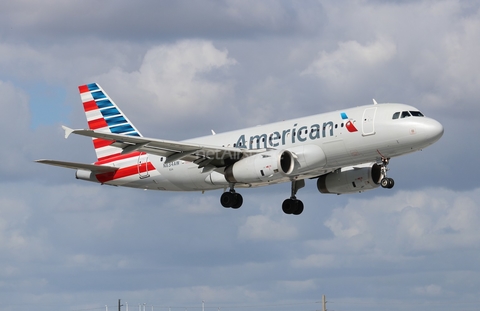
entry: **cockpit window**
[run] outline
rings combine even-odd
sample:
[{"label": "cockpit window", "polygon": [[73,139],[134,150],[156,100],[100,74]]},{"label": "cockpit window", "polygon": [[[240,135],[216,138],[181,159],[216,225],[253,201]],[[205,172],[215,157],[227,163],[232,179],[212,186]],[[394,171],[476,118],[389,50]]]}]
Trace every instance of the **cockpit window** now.
[{"label": "cockpit window", "polygon": [[424,117],[424,115],[419,111],[410,111],[410,114],[415,117]]},{"label": "cockpit window", "polygon": [[405,111],[401,112],[395,112],[392,117],[392,119],[404,118],[413,116],[414,117],[424,117],[424,115],[419,111]]}]

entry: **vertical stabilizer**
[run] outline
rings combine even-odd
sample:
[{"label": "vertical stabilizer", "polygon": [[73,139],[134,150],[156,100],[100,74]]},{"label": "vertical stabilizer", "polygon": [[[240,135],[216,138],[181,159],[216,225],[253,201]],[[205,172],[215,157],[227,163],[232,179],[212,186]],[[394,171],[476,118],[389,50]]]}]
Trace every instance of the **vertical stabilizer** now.
[{"label": "vertical stabilizer", "polygon": [[[101,132],[127,135],[132,136],[142,136],[132,123],[128,119],[113,101],[97,83],[86,84],[79,87],[80,94],[87,120],[89,129]],[[99,161],[103,161],[120,154],[122,149],[117,147],[111,146],[112,141],[97,138],[93,138],[93,143],[96,154]]]}]

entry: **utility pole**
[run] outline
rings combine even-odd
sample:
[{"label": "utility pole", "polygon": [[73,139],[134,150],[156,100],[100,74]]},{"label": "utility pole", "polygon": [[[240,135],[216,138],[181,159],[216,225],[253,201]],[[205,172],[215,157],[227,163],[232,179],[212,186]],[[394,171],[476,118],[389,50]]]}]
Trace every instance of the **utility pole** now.
[{"label": "utility pole", "polygon": [[326,296],[324,295],[322,295],[322,311],[327,311],[326,306],[326,305],[327,300],[326,302]]},{"label": "utility pole", "polygon": [[118,311],[121,311],[121,306],[124,306],[122,305],[121,304],[121,299],[118,299]]}]

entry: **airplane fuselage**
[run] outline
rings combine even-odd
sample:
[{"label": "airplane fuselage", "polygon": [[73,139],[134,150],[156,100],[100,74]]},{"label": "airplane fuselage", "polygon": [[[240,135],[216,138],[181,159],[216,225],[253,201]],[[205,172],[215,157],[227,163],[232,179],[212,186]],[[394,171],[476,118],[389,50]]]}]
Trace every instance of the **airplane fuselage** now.
[{"label": "airplane fuselage", "polygon": [[374,104],[284,121],[181,141],[173,141],[143,137],[133,124],[98,84],[92,83],[78,86],[89,129],[71,129],[63,126],[66,138],[72,133],[92,138],[97,160],[94,164],[79,163],[54,160],[37,160],[41,163],[75,169],[77,178],[103,184],[155,190],[178,191],[203,191],[217,189],[225,189],[220,199],[222,206],[237,209],[243,204],[243,198],[234,188],[256,187],[286,182],[291,182],[290,197],[283,202],[282,209],[287,214],[300,215],[304,209],[303,202],[296,197],[297,191],[305,186],[305,178],[316,178],[318,192],[340,194],[360,192],[380,187],[391,189],[394,185],[394,179],[387,177],[387,165],[392,158],[420,150],[436,142],[443,134],[443,126],[438,122],[425,116],[414,107],[402,104]]},{"label": "airplane fuselage", "polygon": [[[300,118],[285,121],[186,140],[185,142],[243,148],[247,150],[264,149],[293,149],[305,146],[317,146],[325,159],[324,165],[293,176],[253,183],[238,183],[236,187],[254,187],[300,179],[317,177],[342,167],[353,166],[369,162],[378,162],[383,158],[392,158],[423,149],[438,140],[443,132],[441,125],[431,118],[414,116],[393,119],[394,113],[408,111],[419,111],[414,107],[402,104],[381,104],[363,106]],[[110,159],[96,164],[121,166],[129,168],[129,173],[119,174],[119,178],[98,180],[105,184],[155,190],[182,191],[200,191],[226,188],[229,184],[222,172],[199,169],[197,164],[183,160],[168,162],[166,157],[137,152],[137,153]]]}]

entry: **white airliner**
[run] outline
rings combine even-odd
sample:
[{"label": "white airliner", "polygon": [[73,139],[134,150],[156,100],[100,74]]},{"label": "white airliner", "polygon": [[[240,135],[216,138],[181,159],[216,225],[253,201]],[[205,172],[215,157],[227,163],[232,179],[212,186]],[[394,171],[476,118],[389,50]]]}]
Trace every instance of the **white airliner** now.
[{"label": "white airliner", "polygon": [[64,126],[66,139],[72,133],[92,138],[98,161],[92,164],[86,164],[52,160],[36,160],[38,162],[77,170],[75,178],[104,184],[154,190],[181,191],[203,191],[224,188],[220,201],[223,207],[240,208],[244,199],[234,189],[263,186],[287,182],[291,183],[290,197],[283,202],[282,209],[287,214],[300,215],[304,208],[302,201],[296,198],[297,191],[306,185],[304,179],[317,179],[317,188],[322,193],[342,194],[360,192],[380,187],[393,188],[394,180],[387,177],[387,166],[391,158],[420,150],[436,142],[444,134],[443,126],[435,120],[424,116],[417,108],[402,104],[375,104],[341,110],[218,134],[181,141],[162,140],[143,137],[137,129],[97,83],[78,86],[88,122],[89,129],[71,129]]}]

